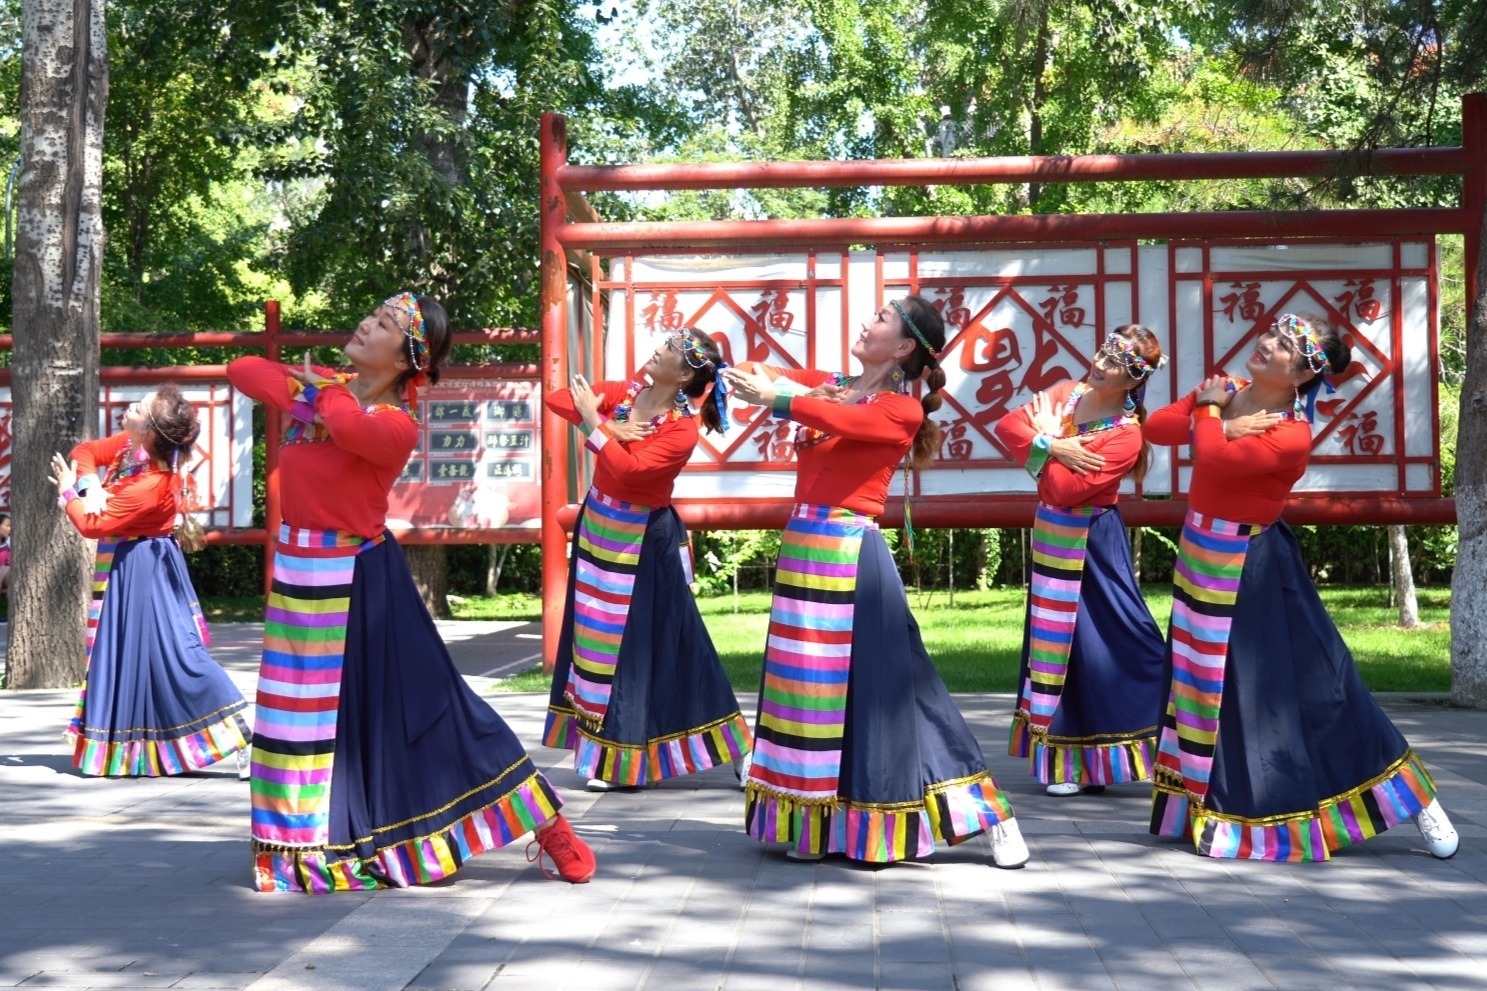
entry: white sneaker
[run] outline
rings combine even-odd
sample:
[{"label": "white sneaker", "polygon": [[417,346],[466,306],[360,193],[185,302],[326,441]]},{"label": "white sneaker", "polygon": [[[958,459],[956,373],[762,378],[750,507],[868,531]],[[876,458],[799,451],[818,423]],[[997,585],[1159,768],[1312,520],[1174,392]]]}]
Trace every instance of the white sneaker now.
[{"label": "white sneaker", "polygon": [[1438,859],[1448,859],[1456,854],[1459,846],[1458,834],[1438,800],[1434,799],[1418,813],[1415,821],[1430,853]]},{"label": "white sneaker", "polygon": [[246,781],[251,779],[251,746],[246,746],[236,752],[236,756],[237,775],[238,779]]},{"label": "white sneaker", "polygon": [[747,786],[747,781],[752,765],[752,750],[734,762],[734,770],[739,783],[740,790],[745,790]]},{"label": "white sneaker", "polygon": [[991,827],[991,860],[996,867],[1004,869],[1014,869],[1023,867],[1029,859],[1029,851],[1021,835],[1019,826],[1013,817]]},{"label": "white sneaker", "polygon": [[616,789],[618,786],[611,782],[602,779],[590,778],[586,782],[585,789],[590,792],[608,792]]},{"label": "white sneaker", "polygon": [[1080,794],[1082,789],[1080,784],[1076,782],[1061,782],[1048,785],[1045,790],[1047,795],[1057,797],[1068,797]]}]

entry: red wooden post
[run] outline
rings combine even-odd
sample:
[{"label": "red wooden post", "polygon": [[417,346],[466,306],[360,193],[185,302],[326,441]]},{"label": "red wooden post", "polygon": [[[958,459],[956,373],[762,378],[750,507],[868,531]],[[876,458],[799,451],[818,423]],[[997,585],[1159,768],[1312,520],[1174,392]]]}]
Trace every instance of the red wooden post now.
[{"label": "red wooden post", "polygon": [[[567,368],[567,256],[558,237],[567,220],[566,200],[556,174],[567,160],[566,121],[562,115],[547,113],[541,117],[540,156],[541,356],[544,395],[565,387]],[[550,672],[554,666],[566,591],[566,540],[557,512],[569,499],[569,431],[567,423],[545,410],[543,414],[542,489],[542,526],[543,670]]]},{"label": "red wooden post", "polygon": [[[265,595],[272,590],[272,567],[281,519],[281,510],[279,486],[279,448],[283,430],[282,413],[274,407],[265,403],[266,438],[265,465]],[[280,306],[277,300],[269,300],[264,303],[265,323],[265,355],[271,361],[281,360],[278,336],[280,329]]]}]

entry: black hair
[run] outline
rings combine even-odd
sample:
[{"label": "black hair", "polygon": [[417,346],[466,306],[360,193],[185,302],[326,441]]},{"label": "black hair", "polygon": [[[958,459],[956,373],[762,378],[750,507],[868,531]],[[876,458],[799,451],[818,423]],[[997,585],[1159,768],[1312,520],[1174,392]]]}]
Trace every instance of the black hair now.
[{"label": "black hair", "polygon": [[915,347],[899,364],[909,380],[924,379],[926,391],[920,401],[925,415],[913,440],[911,451],[911,462],[915,468],[925,467],[933,460],[940,443],[940,427],[930,416],[939,409],[943,402],[941,392],[947,381],[937,356],[945,347],[945,331],[943,319],[932,303],[919,295],[909,295],[897,301],[924,339],[920,340],[906,323],[902,336],[914,342]]},{"label": "black hair", "polygon": [[[687,364],[692,376],[681,385],[681,391],[690,398],[697,399],[703,396],[709,384],[715,384],[716,374],[723,361],[721,350],[715,339],[706,333],[694,327],[688,327],[683,330],[710,362],[699,369]],[[702,404],[698,413],[705,428],[714,433],[721,433],[723,429],[721,414],[712,395]]]},{"label": "black hair", "polygon": [[[1312,375],[1298,386],[1298,391],[1305,393],[1319,387],[1321,378],[1327,374],[1339,375],[1347,369],[1352,360],[1352,348],[1325,318],[1308,314],[1300,314],[1300,319],[1307,323],[1317,338],[1328,363],[1328,368]],[[1305,355],[1298,352],[1294,360],[1298,362],[1297,370],[1310,370]]]},{"label": "black hair", "polygon": [[[1150,329],[1138,324],[1127,324],[1116,328],[1112,332],[1130,342],[1136,352],[1149,366],[1147,374],[1127,393],[1134,406],[1134,410],[1138,423],[1144,424],[1147,414],[1144,402],[1145,388],[1163,354],[1161,347],[1155,335]],[[1143,439],[1142,449],[1129,473],[1133,480],[1139,482],[1143,480],[1149,467],[1151,451],[1151,444]]]},{"label": "black hair", "polygon": [[201,430],[196,409],[184,396],[178,386],[169,382],[156,389],[154,402],[147,412],[146,422],[149,429],[146,440],[147,449],[153,458],[174,464],[178,455],[188,457]]},{"label": "black hair", "polygon": [[[448,356],[452,346],[452,337],[449,318],[444,306],[431,297],[416,294],[414,298],[422,314],[427,363],[423,370],[429,385],[437,384],[441,375],[440,366]],[[408,381],[419,373],[415,356],[413,339],[409,336],[404,340],[409,367],[399,375],[394,385],[395,390],[401,392]]]}]

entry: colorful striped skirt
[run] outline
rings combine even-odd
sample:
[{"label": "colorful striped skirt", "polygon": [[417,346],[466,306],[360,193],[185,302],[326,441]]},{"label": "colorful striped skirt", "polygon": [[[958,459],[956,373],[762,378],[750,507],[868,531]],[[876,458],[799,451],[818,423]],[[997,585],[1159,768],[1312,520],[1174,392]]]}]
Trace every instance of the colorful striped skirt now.
[{"label": "colorful striped skirt", "polygon": [[457,671],[413,583],[400,548],[388,533],[372,539],[341,533],[285,527],[280,532],[266,617],[251,784],[255,886],[261,891],[322,892],[410,886],[447,878],[474,855],[508,844],[554,815],[562,803],[502,718],[471,690]]},{"label": "colorful striped skirt", "polygon": [[937,841],[957,843],[1013,816],[1010,802],[993,781],[977,742],[929,659],[891,554],[871,517],[828,507],[797,505],[782,538],[765,662],[753,764],[747,784],[745,823],[748,834],[763,843],[785,843],[806,854],[838,853],[852,859],[879,863],[930,855]]},{"label": "colorful striped skirt", "polygon": [[1012,724],[1009,754],[1027,758],[1032,776],[1042,784],[1108,785],[1150,779],[1158,723],[1167,696],[1164,674],[1165,640],[1136,584],[1124,523],[1115,508],[1079,507],[1077,511],[1040,506],[1034,533],[1034,561],[1019,682],[1023,686]]},{"label": "colorful striped skirt", "polygon": [[[636,786],[706,770],[741,757],[751,748],[751,735],[691,592],[681,553],[687,534],[673,508],[647,510],[591,492],[580,514],[572,556],[562,632],[559,642],[544,735],[544,745],[574,751],[577,774],[625,786]],[[603,690],[604,718],[597,724],[581,715],[573,703],[576,663],[584,649],[574,645],[602,625],[614,642],[613,659]],[[623,582],[594,580],[594,529],[628,515],[641,517],[641,537],[633,545]],[[597,587],[609,621],[588,620],[575,602],[585,595],[594,598]]]},{"label": "colorful striped skirt", "polygon": [[84,776],[151,776],[179,775],[208,766],[246,747],[251,736],[245,717],[248,704],[225,671],[211,658],[206,645],[205,625],[183,556],[173,536],[103,539],[98,544],[93,596],[88,619],[88,664],[86,678],[66,733],[74,748],[73,764]]},{"label": "colorful striped skirt", "polygon": [[1341,847],[1364,840],[1413,817],[1434,798],[1435,788],[1424,766],[1363,684],[1348,650],[1308,576],[1293,533],[1283,522],[1264,528],[1214,519],[1189,511],[1179,548],[1169,649],[1170,692],[1158,748],[1150,832],[1190,840],[1204,856],[1280,861],[1320,861]]}]

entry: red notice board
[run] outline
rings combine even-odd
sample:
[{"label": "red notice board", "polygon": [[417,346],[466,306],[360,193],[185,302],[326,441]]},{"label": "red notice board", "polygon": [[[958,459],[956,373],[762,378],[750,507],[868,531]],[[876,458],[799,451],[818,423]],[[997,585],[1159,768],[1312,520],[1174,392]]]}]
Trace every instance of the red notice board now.
[{"label": "red notice board", "polygon": [[420,435],[418,444],[390,495],[388,525],[395,530],[410,527],[447,527],[485,529],[540,526],[541,403],[540,386],[537,382],[490,379],[453,379],[421,390],[419,400]]}]

